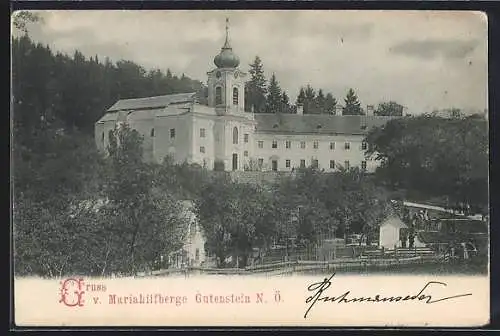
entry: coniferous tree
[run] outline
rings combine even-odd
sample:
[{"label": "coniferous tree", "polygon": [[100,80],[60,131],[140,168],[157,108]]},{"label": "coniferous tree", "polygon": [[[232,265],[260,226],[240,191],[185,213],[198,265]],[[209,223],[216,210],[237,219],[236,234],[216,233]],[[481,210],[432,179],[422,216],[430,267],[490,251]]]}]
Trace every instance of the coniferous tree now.
[{"label": "coniferous tree", "polygon": [[361,105],[359,101],[357,96],[352,88],[348,90],[348,92],[345,99],[344,98],[345,104],[345,106],[343,110],[343,114],[346,115],[364,115],[364,111],[362,110]]},{"label": "coniferous tree", "polygon": [[274,73],[273,73],[269,81],[268,90],[267,88],[268,94],[266,98],[266,112],[269,113],[275,113],[280,112],[281,108],[281,89]]},{"label": "coniferous tree", "polygon": [[305,93],[304,109],[304,113],[311,113],[314,107],[315,100],[316,94],[315,90],[308,84],[305,89],[304,93]]},{"label": "coniferous tree", "polygon": [[305,92],[304,88],[302,86],[299,91],[299,93],[297,97],[296,104],[304,104],[306,99]]},{"label": "coniferous tree", "polygon": [[318,92],[317,96],[315,98],[315,102],[314,107],[315,107],[313,111],[310,112],[319,114],[324,113],[325,106],[325,102],[326,98],[325,97],[322,89],[319,89]]},{"label": "coniferous tree", "polygon": [[337,103],[336,99],[335,99],[331,93],[328,93],[325,98],[325,104],[323,113],[328,114],[334,114]]},{"label": "coniferous tree", "polygon": [[245,108],[250,111],[253,107],[253,111],[257,113],[265,111],[266,107],[266,98],[267,92],[266,81],[263,69],[263,65],[261,59],[257,55],[251,65],[250,63],[250,68],[249,72],[251,77],[249,81],[245,84],[245,95],[246,99],[245,104]]},{"label": "coniferous tree", "polygon": [[281,112],[284,113],[291,113],[290,99],[285,91],[283,91],[281,95]]}]

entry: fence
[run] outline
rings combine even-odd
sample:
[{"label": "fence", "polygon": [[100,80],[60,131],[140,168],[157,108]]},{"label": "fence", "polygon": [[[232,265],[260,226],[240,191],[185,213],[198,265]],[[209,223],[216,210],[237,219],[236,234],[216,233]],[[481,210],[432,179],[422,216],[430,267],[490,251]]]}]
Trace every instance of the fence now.
[{"label": "fence", "polygon": [[360,272],[375,270],[388,270],[386,271],[396,270],[406,266],[413,266],[427,264],[438,264],[442,262],[441,258],[433,257],[410,257],[412,258],[388,259],[364,259],[350,260],[352,259],[329,261],[325,262],[321,261],[292,261],[261,265],[244,268],[211,268],[189,267],[184,269],[156,271],[149,275],[157,276],[180,275],[188,276],[204,274],[207,275],[262,275],[267,276],[290,275],[313,273],[323,273],[336,271],[347,272],[353,271]]}]

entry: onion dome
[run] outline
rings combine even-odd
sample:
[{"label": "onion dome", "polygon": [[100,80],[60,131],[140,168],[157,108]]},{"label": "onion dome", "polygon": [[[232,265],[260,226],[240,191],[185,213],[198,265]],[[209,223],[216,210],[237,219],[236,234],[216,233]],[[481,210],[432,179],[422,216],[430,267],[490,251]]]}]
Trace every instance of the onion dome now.
[{"label": "onion dome", "polygon": [[229,29],[228,25],[230,20],[226,19],[226,37],[225,42],[222,48],[220,53],[214,58],[214,64],[219,68],[235,68],[239,66],[240,60],[238,56],[233,52],[229,42]]}]

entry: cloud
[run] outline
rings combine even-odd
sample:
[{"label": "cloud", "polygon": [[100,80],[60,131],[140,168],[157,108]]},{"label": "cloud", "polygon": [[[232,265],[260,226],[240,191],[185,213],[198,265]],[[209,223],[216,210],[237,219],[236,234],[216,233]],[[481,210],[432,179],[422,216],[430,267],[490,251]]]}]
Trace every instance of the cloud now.
[{"label": "cloud", "polygon": [[425,59],[433,59],[441,56],[446,59],[461,59],[471,54],[479,44],[478,39],[465,40],[455,40],[433,39],[427,40],[412,40],[406,41],[396,44],[389,49],[390,53]]},{"label": "cloud", "polygon": [[214,67],[213,58],[219,52],[224,40],[225,17],[230,18],[230,36],[233,49],[240,58],[240,67],[244,72],[257,54],[262,59],[267,79],[274,72],[282,87],[294,101],[300,87],[309,84],[332,94],[341,102],[350,86],[355,89],[363,105],[375,105],[384,100],[394,100],[408,107],[409,112],[414,113],[453,106],[483,108],[487,107],[487,25],[484,17],[470,12],[392,11],[326,11],[320,10],[294,11],[215,11],[44,11],[45,24],[32,25],[29,29],[32,39],[51,46],[51,50],[58,50],[72,54],[76,48],[88,56],[98,55],[102,61],[106,55],[113,61],[124,59],[133,61],[149,70],[153,68],[168,69],[179,76],[182,72],[192,78],[206,82],[206,72]]}]

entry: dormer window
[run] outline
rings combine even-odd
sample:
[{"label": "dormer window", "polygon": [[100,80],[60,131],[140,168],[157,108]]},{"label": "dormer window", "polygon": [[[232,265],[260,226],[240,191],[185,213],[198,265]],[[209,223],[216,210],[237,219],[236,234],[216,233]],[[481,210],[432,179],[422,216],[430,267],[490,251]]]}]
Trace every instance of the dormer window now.
[{"label": "dormer window", "polygon": [[278,124],[274,124],[273,127],[275,129],[279,128],[278,127]]},{"label": "dormer window", "polygon": [[322,127],[322,125],[318,124],[316,128],[319,129],[323,128]]}]

